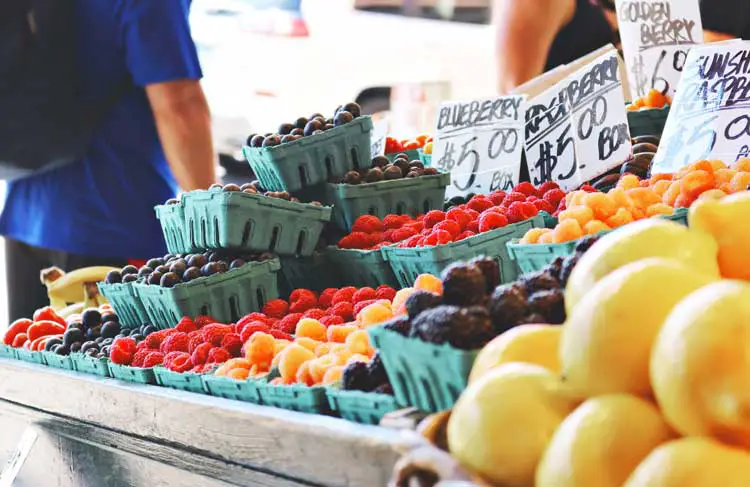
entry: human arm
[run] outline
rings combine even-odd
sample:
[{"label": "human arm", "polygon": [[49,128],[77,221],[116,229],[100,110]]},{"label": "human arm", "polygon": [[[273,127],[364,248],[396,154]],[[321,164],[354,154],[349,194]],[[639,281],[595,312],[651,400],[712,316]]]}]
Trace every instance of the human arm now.
[{"label": "human arm", "polygon": [[212,143],[210,114],[204,93],[198,81],[190,79],[150,84],[145,88],[151,106],[159,136],[166,158],[177,182],[184,191],[207,188],[216,181],[214,153]]},{"label": "human arm", "polygon": [[494,0],[493,21],[496,37],[496,65],[498,72],[499,93],[505,94],[527,81],[543,73],[551,46],[559,32],[572,18],[575,12],[575,0]]}]

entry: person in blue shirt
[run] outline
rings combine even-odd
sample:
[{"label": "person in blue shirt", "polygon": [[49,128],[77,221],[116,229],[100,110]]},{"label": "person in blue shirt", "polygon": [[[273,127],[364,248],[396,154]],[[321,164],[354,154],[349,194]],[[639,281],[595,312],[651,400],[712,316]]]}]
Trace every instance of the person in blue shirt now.
[{"label": "person in blue shirt", "polygon": [[216,181],[209,110],[199,81],[202,75],[188,23],[190,0],[76,0],[78,52],[86,96],[93,102],[101,102],[124,86],[116,102],[97,126],[85,157],[73,164],[8,183],[5,205],[0,220],[0,234],[5,237],[10,320],[30,317],[36,309],[48,303],[45,289],[39,281],[40,270],[54,265],[66,270],[95,265],[124,265],[130,259],[145,259],[166,253],[163,236],[153,207],[176,195],[178,190],[205,189]]}]

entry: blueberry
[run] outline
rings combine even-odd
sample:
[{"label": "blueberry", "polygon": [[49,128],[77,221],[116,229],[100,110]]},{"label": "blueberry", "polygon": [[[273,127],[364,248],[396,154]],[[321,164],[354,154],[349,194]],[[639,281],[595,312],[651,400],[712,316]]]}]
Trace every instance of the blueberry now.
[{"label": "blueberry", "polygon": [[139,334],[131,335],[131,337],[137,342],[138,342],[142,341],[145,337],[142,335],[138,333]]},{"label": "blueberry", "polygon": [[215,263],[217,271],[215,272],[220,273],[226,272],[229,270],[229,266],[226,261],[221,261],[216,263]]},{"label": "blueberry", "polygon": [[187,260],[188,267],[195,267],[199,268],[208,263],[208,259],[204,255],[200,254],[196,254],[190,256]]},{"label": "blueberry", "polygon": [[335,126],[340,126],[351,122],[354,118],[353,114],[347,111],[343,110],[338,112],[335,116],[333,121]]},{"label": "blueberry", "polygon": [[270,147],[279,145],[281,142],[280,137],[277,135],[272,135],[267,137],[263,140],[262,147]]},{"label": "blueberry", "polygon": [[128,274],[124,276],[123,275],[122,281],[123,283],[127,283],[134,282],[138,280],[138,275],[136,274]]},{"label": "blueberry", "polygon": [[45,344],[45,351],[52,351],[52,347],[56,345],[60,345],[62,344],[62,340],[58,338],[52,338],[48,340],[47,340]]},{"label": "blueberry", "polygon": [[169,288],[173,287],[181,281],[179,275],[173,272],[168,272],[162,276],[160,283],[161,287]]},{"label": "blueberry", "polygon": [[353,115],[356,118],[361,116],[361,107],[358,103],[354,102],[350,102],[342,106],[343,110],[347,111]]},{"label": "blueberry", "polygon": [[264,135],[254,135],[250,141],[249,145],[252,147],[261,147],[263,143],[264,139]]},{"label": "blueberry", "polygon": [[75,342],[79,342],[83,340],[84,336],[82,330],[75,328],[68,328],[64,333],[62,343],[68,346]]},{"label": "blueberry", "polygon": [[82,344],[81,342],[75,342],[70,345],[70,352],[73,353],[77,353],[80,351]]},{"label": "blueberry", "polygon": [[212,275],[218,272],[217,268],[216,263],[208,263],[201,268],[201,272],[202,276],[207,277]]},{"label": "blueberry", "polygon": [[90,349],[94,349],[98,351],[98,347],[99,348],[97,343],[93,341],[88,341],[84,343],[83,343],[80,350],[82,353],[86,353],[86,351]]},{"label": "blueberry", "polygon": [[61,346],[56,347],[54,353],[58,354],[56,355],[66,356],[70,354],[70,349],[68,346],[64,345],[59,345]]},{"label": "blueberry", "polygon": [[138,273],[138,277],[141,278],[147,278],[153,271],[152,267],[144,266],[139,269]]},{"label": "blueberry", "polygon": [[85,328],[90,328],[101,325],[102,321],[102,315],[97,309],[93,308],[89,308],[83,312],[82,317],[82,323]]},{"label": "blueberry", "polygon": [[98,348],[88,348],[90,349],[86,349],[83,353],[88,356],[93,357],[97,356],[99,353],[99,352]]},{"label": "blueberry", "polygon": [[112,339],[114,338],[105,338],[101,343],[102,346],[107,346],[112,344],[114,340]]},{"label": "blueberry", "polygon": [[130,334],[130,337],[133,337],[140,334],[140,330],[136,329],[133,329]]},{"label": "blueberry", "polygon": [[153,272],[158,273],[163,275],[170,271],[170,265],[165,265],[167,264],[159,266],[153,270],[155,271]]},{"label": "blueberry", "polygon": [[324,127],[324,123],[316,119],[314,119],[309,121],[306,125],[304,129],[304,135],[309,136],[313,135],[316,131],[320,131]]},{"label": "blueberry", "polygon": [[152,258],[147,261],[146,266],[152,269],[154,269],[159,266],[164,264],[164,260],[162,259],[156,258]]},{"label": "blueberry", "polygon": [[241,267],[245,264],[245,261],[242,259],[236,259],[232,261],[229,267],[231,268],[229,269],[235,269]]},{"label": "blueberry", "polygon": [[156,272],[152,273],[148,280],[148,284],[155,285],[159,285],[161,281],[162,276],[162,272],[154,271]]},{"label": "blueberry", "polygon": [[109,284],[113,284],[120,283],[122,280],[122,276],[121,272],[116,270],[109,271],[105,279],[105,282]]},{"label": "blueberry", "polygon": [[104,357],[108,357],[110,355],[111,347],[112,346],[104,346],[103,348],[102,346],[101,352],[97,355],[100,355]]},{"label": "blueberry", "polygon": [[184,259],[180,259],[171,264],[170,268],[170,272],[175,274],[179,277],[181,277],[187,268],[187,264]]},{"label": "blueberry", "polygon": [[200,268],[196,267],[191,267],[186,270],[182,276],[183,282],[189,282],[199,277],[201,277],[201,272]]},{"label": "blueberry", "polygon": [[147,336],[156,331],[156,329],[154,326],[150,325],[145,325],[141,330],[141,334],[145,336]]},{"label": "blueberry", "polygon": [[137,274],[138,270],[135,266],[131,265],[126,265],[128,266],[123,267],[121,271],[122,276],[129,274]]},{"label": "blueberry", "polygon": [[86,338],[93,340],[99,337],[100,337],[101,330],[101,326],[96,326],[88,329],[86,333]]},{"label": "blueberry", "polygon": [[63,346],[61,343],[56,343],[50,347],[49,351],[53,353],[56,353],[57,349],[58,349]]},{"label": "blueberry", "polygon": [[116,314],[112,313],[110,313],[102,315],[102,323],[105,323],[109,321],[113,321],[119,323],[119,318]]},{"label": "blueberry", "polygon": [[112,321],[107,321],[102,325],[101,332],[102,337],[109,339],[114,338],[120,331],[120,327],[119,323]]}]

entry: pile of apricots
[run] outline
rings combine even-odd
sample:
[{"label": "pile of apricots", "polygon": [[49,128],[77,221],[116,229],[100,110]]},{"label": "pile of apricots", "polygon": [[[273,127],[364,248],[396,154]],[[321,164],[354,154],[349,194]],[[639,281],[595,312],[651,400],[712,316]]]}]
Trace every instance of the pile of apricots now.
[{"label": "pile of apricots", "polygon": [[636,111],[652,109],[660,109],[665,107],[671,105],[672,101],[670,97],[652,88],[645,96],[637,98],[630,104],[626,107],[628,111]]}]

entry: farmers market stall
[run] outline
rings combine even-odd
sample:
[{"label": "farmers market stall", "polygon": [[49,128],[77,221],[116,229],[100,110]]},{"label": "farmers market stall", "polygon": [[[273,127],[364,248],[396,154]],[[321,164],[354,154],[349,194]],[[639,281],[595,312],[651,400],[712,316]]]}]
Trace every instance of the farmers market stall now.
[{"label": "farmers market stall", "polygon": [[[413,432],[359,425],[338,419],[292,412],[152,386],[133,384],[0,358],[0,458],[8,459],[14,451],[21,456],[16,486],[172,486],[182,485],[293,486],[323,485],[360,487],[385,485],[399,456],[418,440]],[[5,477],[0,476],[0,485],[7,485]],[[37,439],[28,445],[30,434]]]}]

